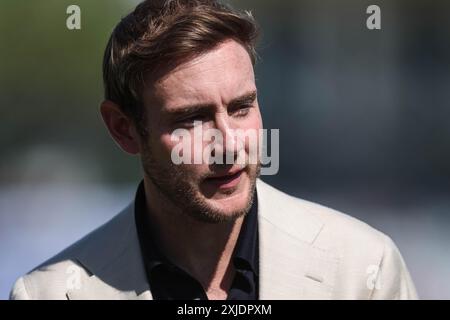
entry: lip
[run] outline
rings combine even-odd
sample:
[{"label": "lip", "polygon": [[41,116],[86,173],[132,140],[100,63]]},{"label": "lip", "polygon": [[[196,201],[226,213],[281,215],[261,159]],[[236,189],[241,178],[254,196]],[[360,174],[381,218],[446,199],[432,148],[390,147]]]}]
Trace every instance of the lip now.
[{"label": "lip", "polygon": [[245,171],[242,169],[233,172],[229,172],[228,174],[215,177],[211,177],[206,179],[205,181],[210,184],[211,184],[220,189],[227,189],[236,187],[240,181],[242,174]]}]

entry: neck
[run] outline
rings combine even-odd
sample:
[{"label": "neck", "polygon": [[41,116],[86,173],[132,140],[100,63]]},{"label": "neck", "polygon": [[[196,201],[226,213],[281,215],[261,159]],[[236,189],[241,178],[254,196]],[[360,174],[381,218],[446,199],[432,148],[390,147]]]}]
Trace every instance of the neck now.
[{"label": "neck", "polygon": [[153,231],[157,245],[168,259],[200,282],[211,300],[215,298],[221,299],[225,298],[234,276],[234,270],[231,260],[243,221],[243,216],[233,221],[215,224],[200,221],[182,212],[160,193],[148,179],[144,179],[147,207],[147,211],[152,221],[152,225],[156,226]]}]

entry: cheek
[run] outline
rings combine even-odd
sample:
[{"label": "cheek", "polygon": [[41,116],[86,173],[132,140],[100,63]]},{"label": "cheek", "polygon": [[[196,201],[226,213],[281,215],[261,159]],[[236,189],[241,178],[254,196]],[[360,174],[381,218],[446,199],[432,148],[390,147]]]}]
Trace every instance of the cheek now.
[{"label": "cheek", "polygon": [[262,124],[262,119],[261,115],[259,111],[259,109],[257,109],[257,111],[251,119],[250,127],[256,130],[258,130],[262,129],[263,125]]},{"label": "cheek", "polygon": [[158,150],[160,154],[159,157],[164,160],[163,161],[172,163],[172,158],[171,160],[172,152],[174,149],[180,142],[174,141],[172,141],[171,136],[171,134],[161,134],[156,143],[158,144]]},{"label": "cheek", "polygon": [[158,143],[160,145],[160,149],[159,149],[163,159],[168,162],[173,163],[172,158],[172,152],[178,155],[183,156],[183,152],[180,153],[180,149],[185,150],[186,147],[190,156],[190,162],[188,163],[177,164],[176,167],[185,172],[189,172],[193,174],[204,171],[204,164],[194,164],[194,153],[196,149],[194,146],[194,138],[189,139],[185,141],[183,138],[180,140],[172,140],[171,134],[164,134],[160,136]]},{"label": "cheek", "polygon": [[263,128],[262,119],[262,117],[260,111],[258,103],[256,106],[249,115],[245,122],[242,124],[247,128],[245,129],[249,129],[258,130]]},{"label": "cheek", "polygon": [[176,141],[172,141],[171,136],[170,134],[164,134],[159,137],[158,142],[160,145],[161,150],[162,150],[166,153],[170,153],[172,149],[176,146],[177,142]]},{"label": "cheek", "polygon": [[[242,129],[254,131],[254,140],[252,140],[252,142],[259,146],[259,137],[261,133],[261,129],[263,128],[261,115],[258,108],[257,108],[257,112],[252,113],[246,120],[242,125]],[[250,148],[249,144],[251,139],[247,138],[245,142],[245,147],[247,151],[248,152]]]},{"label": "cheek", "polygon": [[174,143],[170,139],[170,135],[167,136],[159,134],[155,132],[151,132],[151,133],[144,142],[146,151],[147,152],[151,153],[151,158],[155,160],[159,163],[164,163],[170,160],[171,150],[172,146],[170,145]]}]

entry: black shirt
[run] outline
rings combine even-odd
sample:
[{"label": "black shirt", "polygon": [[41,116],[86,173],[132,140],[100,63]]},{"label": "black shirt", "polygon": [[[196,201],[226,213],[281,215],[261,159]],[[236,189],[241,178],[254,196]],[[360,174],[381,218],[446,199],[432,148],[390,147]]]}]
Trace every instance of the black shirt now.
[{"label": "black shirt", "polygon": [[[137,190],[135,200],[135,217],[138,235],[147,275],[147,277],[154,300],[207,300],[208,298],[200,282],[172,263],[159,251],[155,244],[150,231],[149,220],[147,216],[144,185],[142,181]],[[233,254],[232,259],[235,269],[235,275],[228,293],[227,300],[258,300],[259,270],[259,248],[257,214],[257,195],[255,191],[254,201],[249,213],[245,216]]]}]

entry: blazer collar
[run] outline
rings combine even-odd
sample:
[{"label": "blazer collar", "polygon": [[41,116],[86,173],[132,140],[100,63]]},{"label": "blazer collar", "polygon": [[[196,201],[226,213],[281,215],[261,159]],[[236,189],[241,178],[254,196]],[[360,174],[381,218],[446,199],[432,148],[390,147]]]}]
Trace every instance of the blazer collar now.
[{"label": "blazer collar", "polygon": [[[259,299],[291,299],[330,298],[334,283],[334,275],[338,260],[334,255],[313,245],[315,239],[323,228],[323,222],[311,212],[301,206],[298,200],[279,191],[258,179],[257,183],[258,199],[259,257],[260,264],[259,291]],[[105,299],[152,299],[146,275],[138,238],[134,214],[134,201],[129,206],[99,230],[91,237],[86,237],[89,242],[76,257],[79,263],[91,273],[90,277],[83,280],[79,289],[70,290],[67,294],[68,299],[96,299],[100,296]]]},{"label": "blazer collar", "polygon": [[334,276],[340,259],[333,253],[315,246],[314,242],[325,225],[316,214],[308,209],[305,201],[289,196],[258,179],[257,185],[259,198],[258,197],[260,244],[260,299],[327,299],[331,298],[335,282]]}]

